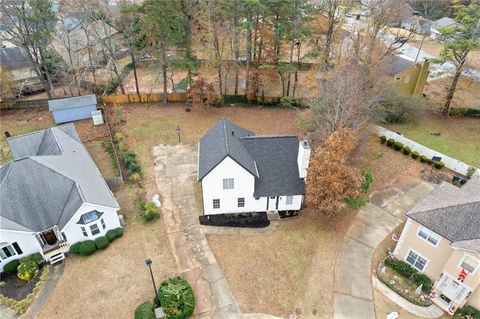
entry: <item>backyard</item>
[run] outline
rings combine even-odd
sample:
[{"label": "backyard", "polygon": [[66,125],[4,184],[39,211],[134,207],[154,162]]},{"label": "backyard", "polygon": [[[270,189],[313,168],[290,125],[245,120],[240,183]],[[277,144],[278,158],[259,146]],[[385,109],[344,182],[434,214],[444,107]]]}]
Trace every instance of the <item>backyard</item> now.
[{"label": "backyard", "polygon": [[426,111],[419,114],[409,121],[399,124],[393,124],[385,125],[386,128],[398,132],[407,137],[419,143],[457,159],[475,167],[480,167],[480,144],[479,140],[480,132],[480,118],[456,117],[444,117],[432,114],[431,112]]}]

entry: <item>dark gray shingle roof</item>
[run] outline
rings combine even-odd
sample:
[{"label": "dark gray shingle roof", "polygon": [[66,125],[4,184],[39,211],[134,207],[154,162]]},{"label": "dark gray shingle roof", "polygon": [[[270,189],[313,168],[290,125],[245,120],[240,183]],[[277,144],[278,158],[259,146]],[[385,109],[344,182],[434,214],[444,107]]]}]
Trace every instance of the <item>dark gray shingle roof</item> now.
[{"label": "dark gray shingle roof", "polygon": [[29,67],[33,68],[34,67],[28,56],[27,51],[23,47],[15,46],[13,47],[0,48],[0,60],[2,64],[6,65],[7,69],[12,70]]},{"label": "dark gray shingle roof", "polygon": [[254,176],[258,176],[254,161],[238,138],[242,137],[255,135],[255,134],[234,124],[222,117],[200,140],[199,149],[199,163],[198,180],[201,180],[226,157],[228,156],[234,160]]},{"label": "dark gray shingle roof", "polygon": [[297,158],[299,145],[299,139],[295,136],[259,136],[257,137],[250,137],[242,138],[241,141],[247,150],[256,162],[259,174],[259,178],[255,178],[255,187],[254,196],[258,197],[286,195],[302,195],[305,193],[304,180],[299,177]]},{"label": "dark gray shingle roof", "polygon": [[204,177],[227,156],[229,156],[248,171],[255,176],[255,189],[254,196],[259,197],[285,195],[299,195],[305,193],[304,180],[299,177],[297,160],[299,144],[298,138],[294,136],[257,136],[252,132],[242,128],[223,118],[201,138],[199,148],[199,181]]},{"label": "dark gray shingle roof", "polygon": [[452,242],[475,240],[480,238],[480,202],[478,194],[471,193],[467,190],[460,188],[448,183],[443,182],[412,208],[406,215],[417,222]]},{"label": "dark gray shingle roof", "polygon": [[61,229],[65,226],[81,205],[85,202],[110,207],[118,207],[117,203],[83,144],[79,140],[78,135],[73,124],[68,124],[8,139],[15,160],[0,169],[0,220],[2,229],[40,231],[56,225]]}]

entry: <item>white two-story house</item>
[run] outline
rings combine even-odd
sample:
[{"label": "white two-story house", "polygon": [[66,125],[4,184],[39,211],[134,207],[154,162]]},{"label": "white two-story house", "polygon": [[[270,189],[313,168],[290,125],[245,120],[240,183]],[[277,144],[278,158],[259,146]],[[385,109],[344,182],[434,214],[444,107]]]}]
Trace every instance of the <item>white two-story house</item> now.
[{"label": "white two-story house", "polygon": [[199,145],[198,179],[202,187],[204,214],[217,214],[251,212],[294,211],[300,210],[305,192],[305,182],[311,149],[306,141],[301,141],[295,136],[286,135],[270,136],[257,136],[252,132],[236,125],[223,118],[201,138]]},{"label": "white two-story house", "polygon": [[117,212],[119,207],[114,197],[79,137],[73,124],[68,124],[50,128],[7,139],[13,156],[13,161],[0,168],[0,272],[7,262],[38,252],[42,254],[47,261],[55,262],[63,259],[71,244],[105,235],[108,230],[121,227]]}]

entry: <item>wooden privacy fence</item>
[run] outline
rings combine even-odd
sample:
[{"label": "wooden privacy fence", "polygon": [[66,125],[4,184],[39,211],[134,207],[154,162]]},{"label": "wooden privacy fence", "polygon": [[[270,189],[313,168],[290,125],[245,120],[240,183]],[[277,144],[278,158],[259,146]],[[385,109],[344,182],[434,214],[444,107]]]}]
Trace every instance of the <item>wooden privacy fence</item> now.
[{"label": "wooden privacy fence", "polygon": [[[98,97],[98,100],[104,103],[109,104],[121,104],[138,103],[163,102],[163,94],[159,93],[142,93],[140,94],[109,95]],[[167,102],[188,102],[188,97],[186,93],[168,93],[167,96]]]}]

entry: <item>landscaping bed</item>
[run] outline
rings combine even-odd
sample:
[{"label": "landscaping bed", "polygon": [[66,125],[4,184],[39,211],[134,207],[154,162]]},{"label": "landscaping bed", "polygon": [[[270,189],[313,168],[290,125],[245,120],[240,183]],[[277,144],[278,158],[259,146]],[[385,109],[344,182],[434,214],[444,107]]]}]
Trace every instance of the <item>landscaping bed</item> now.
[{"label": "landscaping bed", "polygon": [[5,283],[0,286],[0,294],[5,297],[13,299],[19,301],[23,299],[29,295],[33,290],[40,279],[40,276],[36,276],[36,277],[29,281],[25,281],[18,278],[16,274],[7,274],[3,273],[1,276],[1,281]]},{"label": "landscaping bed", "polygon": [[209,215],[199,216],[199,221],[201,225],[214,226],[236,227],[240,227],[261,228],[266,227],[271,223],[268,219],[267,214],[263,212],[253,213],[229,214],[225,214]]}]

